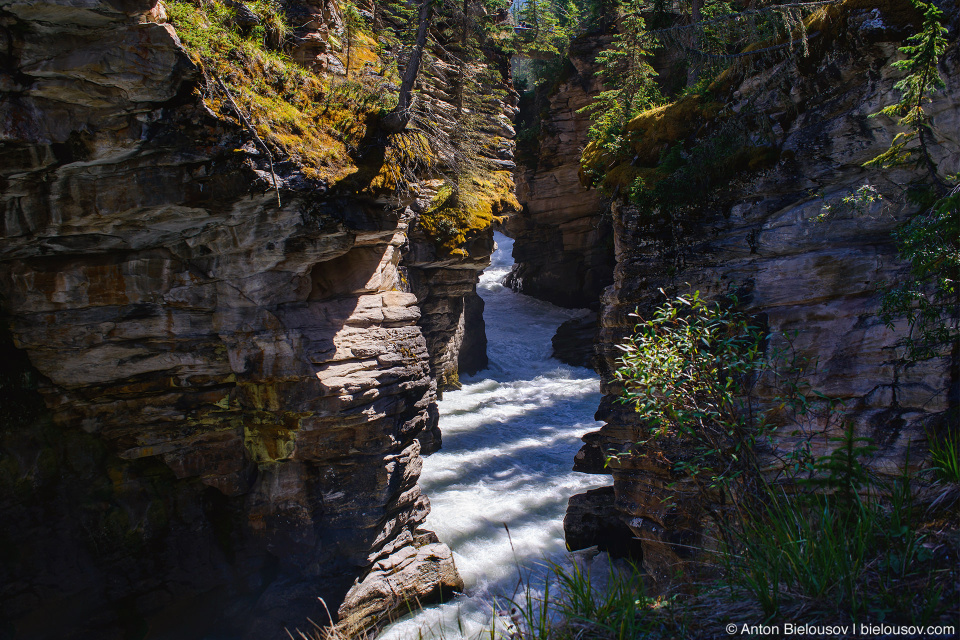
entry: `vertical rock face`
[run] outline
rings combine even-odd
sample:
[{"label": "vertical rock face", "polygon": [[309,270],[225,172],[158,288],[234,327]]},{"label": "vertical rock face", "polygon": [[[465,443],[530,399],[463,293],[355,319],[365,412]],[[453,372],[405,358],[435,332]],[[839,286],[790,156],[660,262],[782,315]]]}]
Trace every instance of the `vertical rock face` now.
[{"label": "vertical rock face", "polygon": [[459,373],[472,374],[486,367],[486,345],[482,313],[483,302],[475,290],[479,275],[489,264],[494,245],[492,230],[487,230],[468,243],[466,256],[450,259],[439,258],[433,243],[421,238],[414,238],[412,250],[405,263],[409,268],[411,290],[417,293],[424,316],[421,325],[430,348],[432,369],[436,372],[441,389],[459,387]]},{"label": "vertical rock face", "polygon": [[516,266],[510,276],[510,284],[517,291],[567,307],[596,307],[601,291],[612,282],[613,257],[613,240],[608,208],[602,201],[599,192],[582,187],[579,180],[580,154],[586,143],[590,117],[576,112],[591,103],[592,99],[602,88],[594,60],[601,49],[609,43],[609,37],[596,36],[581,38],[572,44],[566,76],[546,98],[545,117],[540,112],[527,117],[533,123],[539,122],[540,134],[529,153],[524,155],[518,175],[518,198],[524,206],[523,211],[509,220],[507,233],[516,239],[513,250]]},{"label": "vertical rock face", "polygon": [[[615,347],[632,329],[631,313],[648,314],[664,300],[658,289],[681,292],[696,290],[709,297],[735,292],[748,311],[765,320],[773,336],[771,348],[784,348],[807,366],[803,374],[811,389],[843,402],[842,414],[831,414],[810,394],[812,411],[806,416],[784,416],[785,427],[777,432],[782,454],[808,437],[814,456],[830,452],[830,439],[850,424],[857,435],[871,437],[879,449],[871,464],[882,473],[894,474],[904,462],[909,443],[912,462],[921,459],[925,431],[944,427],[950,385],[949,357],[907,363],[897,345],[908,330],[903,319],[891,331],[879,317],[882,282],[894,282],[905,273],[890,232],[914,211],[901,199],[900,186],[922,177],[911,167],[880,174],[860,166],[887,148],[896,131],[889,120],[867,117],[898,98],[892,87],[897,78],[890,65],[906,32],[880,11],[854,10],[841,14],[839,32],[830,46],[792,68],[786,61],[759,77],[740,78],[730,89],[728,107],[738,112],[749,104],[768,122],[768,141],[779,159],[766,169],[749,171],[720,188],[687,217],[676,221],[682,233],[680,243],[671,243],[659,220],[651,220],[633,206],[620,203],[613,208],[617,263],[614,284],[605,290],[601,315],[602,368],[608,381],[619,354]],[[631,408],[615,402],[620,388],[607,381],[598,417],[607,423],[598,431],[587,435],[575,467],[590,473],[612,473],[617,514],[643,541],[644,566],[657,579],[667,579],[707,541],[702,537],[706,515],[699,493],[674,472],[673,462],[683,456],[683,443],[661,438],[646,444]],[[956,172],[960,164],[960,56],[955,41],[944,56],[941,72],[948,85],[927,108],[939,141],[932,150],[944,176]],[[820,218],[826,204],[835,205],[867,182],[883,194],[885,204],[862,211],[837,206],[825,220]],[[585,509],[583,496],[571,502],[568,529],[579,538],[594,525],[577,514],[597,519],[603,508]],[[759,402],[772,402],[775,388],[761,388]],[[605,470],[604,459],[609,452],[625,454]]]},{"label": "vertical rock face", "polygon": [[[198,95],[202,80],[170,25],[151,23],[159,10],[154,1],[18,2],[0,1],[2,67],[0,109],[0,303],[5,327],[0,338],[11,369],[0,393],[23,400],[35,415],[6,400],[0,426],[0,542],[0,614],[16,638],[118,637],[146,632],[191,638],[213,631],[266,639],[328,618],[318,597],[336,614],[360,627],[382,615],[463,587],[448,549],[420,527],[430,508],[418,486],[423,436],[436,430],[437,363],[456,360],[466,322],[432,322],[445,297],[464,306],[491,247],[482,237],[453,275],[419,256],[415,264],[426,273],[413,286],[403,273],[415,212],[342,193],[336,196],[286,162],[273,177],[243,131],[209,112]],[[428,343],[442,333],[445,353]]]}]

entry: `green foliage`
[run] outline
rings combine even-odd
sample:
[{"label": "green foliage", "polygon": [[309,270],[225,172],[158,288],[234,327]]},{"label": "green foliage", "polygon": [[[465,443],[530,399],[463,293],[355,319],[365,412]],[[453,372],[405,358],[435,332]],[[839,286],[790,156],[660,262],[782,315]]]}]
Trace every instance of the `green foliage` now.
[{"label": "green foliage", "polygon": [[[813,602],[837,612],[850,621],[884,617],[893,612],[905,622],[926,623],[933,610],[941,607],[942,588],[937,585],[938,571],[919,531],[911,488],[913,479],[905,470],[885,486],[869,475],[860,460],[875,451],[867,438],[855,437],[848,428],[835,451],[818,459],[817,467],[823,472],[814,492],[788,493],[782,488],[767,484],[759,499],[738,514],[731,547],[723,554],[729,585],[743,589],[755,598],[769,619],[782,615],[789,601]],[[905,597],[902,589],[907,585],[925,590],[922,605]]]},{"label": "green foliage", "polygon": [[915,360],[936,356],[960,341],[960,188],[955,188],[949,196],[936,200],[932,206],[918,214],[894,232],[901,258],[910,264],[909,278],[886,291],[882,306],[882,317],[892,327],[896,318],[905,316],[909,319],[910,333],[904,342],[909,360]]},{"label": "green foliage", "polygon": [[818,222],[823,222],[831,215],[847,212],[854,212],[861,215],[865,215],[872,209],[875,204],[883,201],[883,196],[876,188],[868,184],[862,185],[853,193],[843,197],[838,204],[825,203],[821,213],[814,219]]},{"label": "green foliage", "polygon": [[734,537],[733,548],[722,556],[727,561],[726,572],[730,583],[746,590],[759,603],[768,620],[774,618],[781,610],[785,593],[817,599],[836,598],[837,610],[846,611],[851,604],[858,610],[860,594],[856,585],[868,559],[868,551],[876,529],[874,514],[857,501],[857,518],[839,518],[835,506],[823,496],[812,497],[809,501],[801,501],[771,486],[767,499],[751,512],[742,516]]},{"label": "green foliage", "polygon": [[[625,0],[621,8],[622,19],[613,45],[598,57],[606,89],[583,111],[592,114],[591,138],[580,159],[586,181],[612,195],[625,195],[647,215],[662,215],[669,225],[678,225],[676,213],[701,207],[712,191],[743,171],[757,170],[777,161],[780,153],[771,143],[769,118],[756,112],[749,103],[759,90],[743,97],[749,102],[735,114],[723,107],[727,97],[721,95],[734,72],[751,70],[790,57],[808,54],[806,20],[817,7],[818,3],[774,5],[745,9],[721,0],[707,0],[699,12],[700,22],[678,19],[674,23],[654,5],[652,19],[658,23],[657,29],[648,29],[642,16],[649,2]],[[686,87],[667,88],[667,93],[677,92],[669,105],[644,57],[659,46],[681,52],[684,69],[676,69],[673,77],[686,76]]]},{"label": "green foliage", "polygon": [[[572,40],[578,36],[592,29],[602,28],[609,22],[614,11],[613,5],[620,0],[526,0],[512,3],[513,34],[506,38],[508,49],[522,58],[537,61],[556,60],[566,55]],[[537,74],[535,84],[549,80],[549,76]]]},{"label": "green foliage", "polygon": [[[512,640],[572,640],[576,638],[593,638],[609,640],[629,640],[658,637],[650,634],[661,625],[661,621],[650,614],[660,601],[645,597],[643,572],[640,567],[630,562],[617,568],[611,560],[603,577],[598,580],[582,561],[574,559],[568,567],[548,561],[548,581],[541,595],[528,581],[523,581],[520,597],[506,600],[510,607],[497,607],[510,610],[510,618],[506,625],[506,637]],[[594,560],[594,564],[604,561],[599,558]]]},{"label": "green foliage", "polygon": [[863,457],[869,456],[877,450],[871,438],[855,436],[852,427],[848,426],[841,437],[830,437],[829,441],[838,445],[831,453],[816,460],[813,466],[814,476],[804,480],[808,484],[832,492],[839,509],[852,509],[858,500],[860,491],[872,483],[867,470],[859,460]]},{"label": "green foliage", "polygon": [[625,569],[619,570],[609,563],[606,578],[602,585],[596,584],[589,568],[575,561],[569,569],[553,563],[550,567],[559,585],[560,596],[556,607],[565,620],[583,623],[594,632],[602,631],[604,636],[618,640],[631,640],[650,630],[651,622],[643,617],[641,609],[648,602],[644,595],[643,574],[639,567],[630,562]]},{"label": "green foliage", "polygon": [[945,482],[960,483],[960,432],[952,429],[940,438],[928,433],[928,443],[930,458],[938,478]]},{"label": "green foliage", "polygon": [[[168,15],[182,43],[206,76],[206,91],[203,97],[211,109],[222,117],[241,121],[245,118],[275,154],[297,162],[308,177],[335,183],[355,170],[351,158],[351,150],[365,135],[368,116],[383,109],[386,95],[371,76],[365,75],[356,80],[332,81],[315,74],[289,59],[282,49],[292,28],[280,4],[266,0],[244,3],[259,23],[253,26],[238,24],[238,9],[220,0],[173,0],[167,4]],[[358,60],[371,57],[371,52],[361,55],[359,43],[360,33],[354,32],[353,54]],[[227,87],[242,114],[238,114],[220,88],[217,79]],[[368,37],[366,47],[369,51],[372,41]]]},{"label": "green foliage", "polygon": [[952,348],[956,359],[960,338],[960,191],[957,186],[947,195],[949,181],[956,182],[956,177],[945,180],[939,173],[930,153],[930,146],[936,142],[924,106],[934,93],[945,86],[937,65],[947,46],[942,11],[933,3],[914,0],[915,7],[923,13],[923,23],[919,32],[907,39],[908,44],[900,48],[905,58],[891,65],[906,74],[893,87],[901,93],[899,101],[882,109],[872,117],[883,115],[897,118],[897,125],[904,129],[896,135],[888,149],[863,166],[884,168],[911,163],[925,169],[930,186],[911,185],[910,195],[921,205],[921,212],[896,230],[895,235],[901,258],[910,263],[910,274],[907,281],[889,288],[884,297],[882,311],[884,320],[891,326],[897,317],[909,317],[910,334],[905,341],[908,359],[915,360],[940,355],[945,348]]},{"label": "green foliage", "polygon": [[875,158],[867,162],[864,166],[882,168],[914,162],[918,165],[924,164],[935,181],[940,181],[928,150],[929,119],[924,110],[924,104],[930,101],[930,94],[945,86],[938,69],[939,60],[946,48],[946,27],[942,25],[943,14],[933,2],[926,3],[919,0],[913,0],[916,7],[924,12],[924,21],[921,31],[907,39],[908,44],[899,49],[907,57],[892,64],[893,68],[906,72],[905,76],[893,86],[902,94],[899,101],[880,110],[873,117],[881,115],[897,118],[897,125],[907,130],[897,134],[891,144],[890,148]]},{"label": "green foliage", "polygon": [[646,426],[651,440],[671,436],[688,444],[692,454],[676,464],[678,470],[692,477],[702,476],[710,487],[722,487],[739,476],[753,462],[754,448],[767,429],[763,420],[757,420],[747,405],[750,401],[746,392],[764,366],[764,332],[747,315],[735,310],[736,298],[726,306],[705,301],[696,292],[691,296],[669,300],[655,311],[652,318],[637,325],[634,334],[617,347],[623,351],[615,377],[623,386],[621,401],[632,404]]},{"label": "green foliage", "polygon": [[517,35],[514,41],[518,53],[530,57],[560,56],[565,54],[573,35],[579,30],[581,19],[581,12],[576,4],[570,0],[528,0],[522,4],[516,18],[518,22]]},{"label": "green foliage", "polygon": [[599,54],[596,61],[600,66],[600,75],[607,88],[598,95],[591,104],[579,111],[591,115],[592,123],[587,136],[606,151],[617,154],[626,153],[624,132],[627,122],[639,113],[660,102],[662,97],[654,80],[657,75],[647,60],[657,45],[655,39],[647,34],[644,19],[640,13],[644,0],[622,0],[618,10],[622,16],[618,33],[614,37],[612,46]]},{"label": "green foliage", "polygon": [[811,602],[840,614],[851,622],[895,611],[908,621],[923,622],[931,609],[940,606],[940,590],[934,586],[926,595],[927,607],[917,608],[898,590],[906,580],[932,585],[936,570],[929,564],[930,556],[910,519],[912,504],[902,499],[905,484],[898,490],[902,496],[885,506],[877,497],[854,495],[851,505],[842,508],[828,496],[819,493],[798,498],[772,486],[760,507],[741,517],[733,549],[724,554],[730,585],[742,588],[758,601],[768,618],[777,618],[791,601]]},{"label": "green foliage", "polygon": [[[619,347],[624,352],[615,378],[623,384],[622,401],[635,405],[645,427],[643,444],[660,443],[660,450],[680,451],[673,470],[696,482],[704,500],[725,503],[717,520],[721,537],[719,560],[724,569],[722,583],[735,592],[748,594],[770,620],[803,603],[852,621],[895,611],[908,621],[922,621],[941,605],[937,574],[918,529],[910,486],[913,479],[905,472],[888,485],[881,485],[863,462],[877,450],[869,438],[857,436],[849,425],[840,437],[830,438],[831,452],[817,458],[800,451],[800,464],[770,467],[758,453],[792,399],[783,397],[767,403],[767,411],[751,400],[752,386],[759,375],[776,376],[795,365],[776,362],[785,358],[784,351],[763,351],[765,332],[734,306],[708,303],[695,294],[666,302]],[[902,589],[905,583],[925,585],[931,595],[922,608],[904,597]],[[797,393],[803,384],[787,385]],[[771,475],[778,475],[778,484],[770,484]]]},{"label": "green foliage", "polygon": [[[914,4],[923,14],[923,24],[919,32],[907,39],[908,44],[900,48],[905,58],[891,65],[906,74],[893,87],[901,93],[900,100],[872,115],[897,118],[897,125],[905,130],[897,134],[888,149],[863,165],[872,168],[886,168],[909,164],[925,169],[927,184],[908,185],[908,195],[920,208],[920,212],[894,231],[900,257],[911,266],[905,281],[888,286],[883,297],[881,316],[891,329],[899,317],[908,317],[910,333],[903,341],[907,359],[913,361],[941,355],[951,348],[956,359],[960,334],[960,187],[955,186],[948,194],[948,182],[956,182],[956,177],[942,178],[930,154],[931,145],[936,141],[923,105],[931,100],[931,95],[945,86],[938,69],[939,61],[947,46],[942,12],[933,4],[915,0]],[[865,213],[882,196],[872,187],[865,185],[843,200],[839,208]],[[825,206],[822,220],[838,207]]]}]

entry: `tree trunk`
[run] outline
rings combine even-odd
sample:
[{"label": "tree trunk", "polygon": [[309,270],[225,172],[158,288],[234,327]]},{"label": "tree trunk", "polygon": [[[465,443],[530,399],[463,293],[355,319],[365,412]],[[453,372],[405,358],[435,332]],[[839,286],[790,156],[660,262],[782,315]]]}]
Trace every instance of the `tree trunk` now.
[{"label": "tree trunk", "polygon": [[424,47],[426,43],[428,32],[432,17],[432,0],[422,0],[419,13],[417,38],[409,59],[404,71],[397,106],[381,121],[381,129],[389,133],[399,133],[405,129],[411,117],[410,108],[412,90],[418,76]]},{"label": "tree trunk", "polygon": [[[691,23],[695,25],[701,21],[702,0],[691,0],[692,10]],[[687,72],[687,86],[691,86],[697,83],[699,74],[695,64],[689,64]],[[697,34],[698,32],[695,28],[692,32],[693,42],[694,49],[700,49],[700,40]]]},{"label": "tree trunk", "polygon": [[463,0],[462,11],[461,40],[459,54],[458,84],[457,103],[457,109],[458,117],[463,111],[463,101],[466,79],[466,59],[470,33],[469,16],[469,0]]}]

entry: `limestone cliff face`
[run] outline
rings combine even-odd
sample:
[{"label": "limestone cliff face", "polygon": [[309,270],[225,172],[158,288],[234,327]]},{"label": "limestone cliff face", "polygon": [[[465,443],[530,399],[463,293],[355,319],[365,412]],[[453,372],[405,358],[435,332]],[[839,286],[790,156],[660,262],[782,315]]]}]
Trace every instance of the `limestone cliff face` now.
[{"label": "limestone cliff face", "polygon": [[[775,161],[764,169],[746,170],[678,222],[679,241],[631,204],[614,203],[614,229],[617,261],[614,284],[604,292],[600,323],[604,378],[609,381],[619,352],[614,347],[633,327],[632,312],[648,313],[664,300],[658,289],[680,292],[695,290],[712,297],[735,291],[749,312],[765,320],[775,338],[771,347],[789,347],[782,336],[791,336],[796,361],[809,363],[803,375],[812,389],[844,402],[842,414],[831,415],[810,396],[814,408],[807,416],[785,416],[778,443],[784,452],[808,436],[815,455],[830,451],[829,437],[838,435],[844,424],[852,425],[857,435],[872,437],[879,450],[872,463],[881,473],[894,473],[904,461],[908,444],[913,464],[922,458],[926,431],[944,427],[950,384],[949,357],[907,364],[896,346],[907,330],[902,320],[892,331],[879,318],[881,282],[894,282],[905,273],[890,232],[914,211],[903,202],[899,186],[920,176],[908,168],[881,174],[860,166],[888,147],[896,130],[888,119],[867,117],[898,98],[890,65],[907,31],[879,8],[845,11],[831,40],[793,68],[787,61],[759,76],[740,76],[729,89],[726,107],[736,112],[751,105],[764,124],[755,134],[775,148]],[[591,473],[612,473],[616,516],[643,541],[643,563],[655,579],[666,579],[699,547],[709,543],[702,537],[706,515],[696,491],[673,472],[673,457],[682,456],[682,444],[660,440],[641,446],[641,432],[630,408],[615,402],[619,389],[608,381],[598,417],[607,423],[598,431],[587,435],[575,467]],[[960,56],[954,39],[940,68],[948,86],[928,106],[939,143],[933,151],[944,175],[960,168]],[[842,208],[823,220],[818,220],[825,204],[835,204],[867,182],[880,191],[888,204],[860,212]],[[584,509],[584,496],[572,501],[567,530],[582,538],[602,508]],[[610,452],[629,454],[604,470],[604,457]],[[776,391],[764,387],[759,401],[770,401]]]},{"label": "limestone cliff face", "polygon": [[607,36],[581,37],[572,44],[565,78],[543,98],[543,113],[528,114],[531,125],[539,122],[540,132],[528,153],[523,155],[518,173],[517,194],[524,207],[520,214],[510,217],[507,233],[515,238],[514,251],[516,266],[510,277],[510,284],[517,291],[567,307],[595,307],[603,289],[612,282],[613,256],[613,238],[608,209],[598,191],[585,189],[579,182],[580,154],[586,143],[590,117],[577,111],[591,103],[593,97],[602,89],[595,62],[596,55],[611,41]]},{"label": "limestone cliff face", "polygon": [[[204,80],[153,0],[4,1],[0,2],[0,203],[0,305],[4,321],[3,423],[0,427],[0,541],[0,614],[16,638],[119,637],[149,633],[188,638],[215,631],[265,639],[327,619],[320,596],[333,614],[362,626],[409,603],[463,588],[448,549],[420,527],[430,508],[419,487],[421,440],[436,429],[437,361],[453,358],[463,339],[463,321],[433,322],[443,300],[459,301],[459,319],[492,244],[481,237],[460,264],[434,265],[409,240],[419,205],[389,204],[310,180],[292,163],[278,163],[275,179],[245,130],[211,112],[199,97]],[[330,67],[329,49],[314,43],[320,53],[297,52]],[[414,283],[405,275],[407,254],[424,274]],[[431,337],[441,334],[449,350],[440,356]],[[331,11],[305,8],[319,22]]]}]

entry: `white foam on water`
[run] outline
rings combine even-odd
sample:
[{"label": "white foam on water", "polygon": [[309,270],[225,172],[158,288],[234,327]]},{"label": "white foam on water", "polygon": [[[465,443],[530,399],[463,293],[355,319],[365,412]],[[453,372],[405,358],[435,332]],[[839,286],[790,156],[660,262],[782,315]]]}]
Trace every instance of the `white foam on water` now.
[{"label": "white foam on water", "polygon": [[592,370],[565,365],[552,358],[551,338],[560,324],[584,312],[564,309],[516,293],[500,284],[511,268],[513,239],[496,233],[497,247],[490,266],[480,277],[478,290],[484,301],[490,368],[472,377],[461,377],[462,390],[446,392],[439,406],[443,448],[425,459],[420,485],[433,506],[425,525],[453,550],[455,562],[466,584],[466,593],[445,604],[426,608],[390,626],[380,636],[381,640],[403,640],[421,637],[472,638],[491,626],[494,600],[513,597],[521,574],[533,582],[534,590],[541,589],[548,573],[544,562],[569,562],[563,538],[562,521],[569,496],[610,483],[609,477],[574,473],[571,468],[583,434],[601,426],[592,418],[600,401],[599,379]]}]

